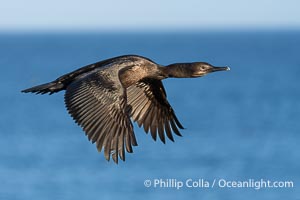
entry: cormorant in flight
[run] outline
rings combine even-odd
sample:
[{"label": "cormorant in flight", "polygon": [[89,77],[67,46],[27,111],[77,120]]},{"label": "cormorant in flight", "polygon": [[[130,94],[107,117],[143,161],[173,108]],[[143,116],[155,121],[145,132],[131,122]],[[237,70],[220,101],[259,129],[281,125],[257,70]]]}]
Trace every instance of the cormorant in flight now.
[{"label": "cormorant in flight", "polygon": [[119,156],[124,162],[125,158],[125,150],[130,153],[133,152],[132,147],[137,145],[132,123],[130,118],[144,128],[145,132],[150,132],[153,139],[156,140],[158,134],[161,141],[165,144],[165,135],[174,142],[172,132],[181,137],[181,135],[178,129],[183,129],[183,127],[177,118],[174,111],[166,98],[166,92],[161,80],[172,77],[175,78],[187,78],[200,77],[212,72],[229,70],[229,67],[216,67],[204,62],[182,63],[178,63],[165,66],[160,65],[145,57],[134,55],[126,55],[109,59],[85,66],[70,73],[64,75],[51,82],[33,87],[22,91],[26,93],[29,92],[40,94],[50,93],[50,94],[65,90],[65,103],[69,113],[73,117],[77,124],[81,126],[91,142],[96,144],[98,151],[104,150],[105,159],[110,160],[110,155],[117,164]]}]

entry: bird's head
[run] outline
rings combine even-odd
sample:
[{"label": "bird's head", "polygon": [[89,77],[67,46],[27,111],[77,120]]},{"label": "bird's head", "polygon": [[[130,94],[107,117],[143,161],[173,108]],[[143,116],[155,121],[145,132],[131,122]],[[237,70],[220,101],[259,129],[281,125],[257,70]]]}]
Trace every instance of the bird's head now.
[{"label": "bird's head", "polygon": [[231,69],[228,67],[216,67],[208,63],[204,62],[194,62],[187,66],[188,68],[189,73],[190,71],[190,76],[193,77],[200,77],[212,72],[223,71],[227,71]]},{"label": "bird's head", "polygon": [[188,78],[201,77],[209,73],[219,71],[227,71],[231,69],[228,67],[216,67],[208,63],[204,62],[194,62],[192,63],[177,63],[169,65],[164,68],[162,68],[162,71],[165,77],[185,78]]}]

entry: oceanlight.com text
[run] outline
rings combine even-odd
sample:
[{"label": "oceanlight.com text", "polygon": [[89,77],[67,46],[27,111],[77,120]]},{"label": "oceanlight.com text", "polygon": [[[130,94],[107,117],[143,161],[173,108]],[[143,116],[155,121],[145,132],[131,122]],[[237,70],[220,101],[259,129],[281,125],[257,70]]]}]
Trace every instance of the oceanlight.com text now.
[{"label": "oceanlight.com text", "polygon": [[200,178],[196,179],[189,178],[184,180],[175,179],[171,178],[165,179],[156,178],[154,179],[148,179],[144,180],[144,186],[148,188],[152,187],[153,188],[175,188],[173,189],[190,188],[230,188],[234,189],[241,188],[251,188],[257,190],[264,188],[271,188],[275,189],[282,188],[294,188],[294,182],[290,180],[286,180],[282,181],[261,179],[257,180],[253,179],[241,180],[229,180],[221,178],[219,179],[208,180]]}]

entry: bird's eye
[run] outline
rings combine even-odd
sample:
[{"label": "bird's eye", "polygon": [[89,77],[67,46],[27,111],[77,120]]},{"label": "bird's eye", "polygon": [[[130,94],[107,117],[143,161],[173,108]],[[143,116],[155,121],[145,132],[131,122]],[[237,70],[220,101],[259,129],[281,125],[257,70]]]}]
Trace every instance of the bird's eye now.
[{"label": "bird's eye", "polygon": [[202,70],[206,70],[206,67],[205,66],[201,66],[200,69]]}]

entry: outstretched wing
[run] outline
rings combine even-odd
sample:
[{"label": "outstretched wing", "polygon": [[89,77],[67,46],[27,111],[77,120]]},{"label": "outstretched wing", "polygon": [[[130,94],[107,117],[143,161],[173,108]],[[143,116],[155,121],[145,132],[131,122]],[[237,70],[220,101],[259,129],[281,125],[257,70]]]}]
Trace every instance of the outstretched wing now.
[{"label": "outstretched wing", "polygon": [[117,164],[119,155],[120,159],[125,160],[124,145],[126,148],[127,152],[132,152],[132,146],[136,146],[137,144],[133,130],[133,127],[128,114],[126,111],[126,92],[119,81],[112,78],[117,76],[111,76],[110,74],[100,71],[98,72],[92,73],[71,83],[66,89],[65,98],[65,103],[69,112],[76,122],[78,124],[82,127],[88,137],[88,139],[94,143],[96,142],[97,148],[100,152],[104,148],[104,154],[106,159],[109,160],[111,154],[113,159]]},{"label": "outstretched wing", "polygon": [[165,143],[165,133],[171,141],[174,141],[172,134],[172,130],[176,135],[181,136],[178,128],[183,129],[172,108],[166,98],[166,93],[161,81],[153,79],[143,79],[143,80],[127,88],[127,102],[131,107],[131,116],[133,120],[137,122],[139,126],[143,125],[144,129],[147,133],[150,131],[153,139],[156,140],[158,134],[162,142]]}]

